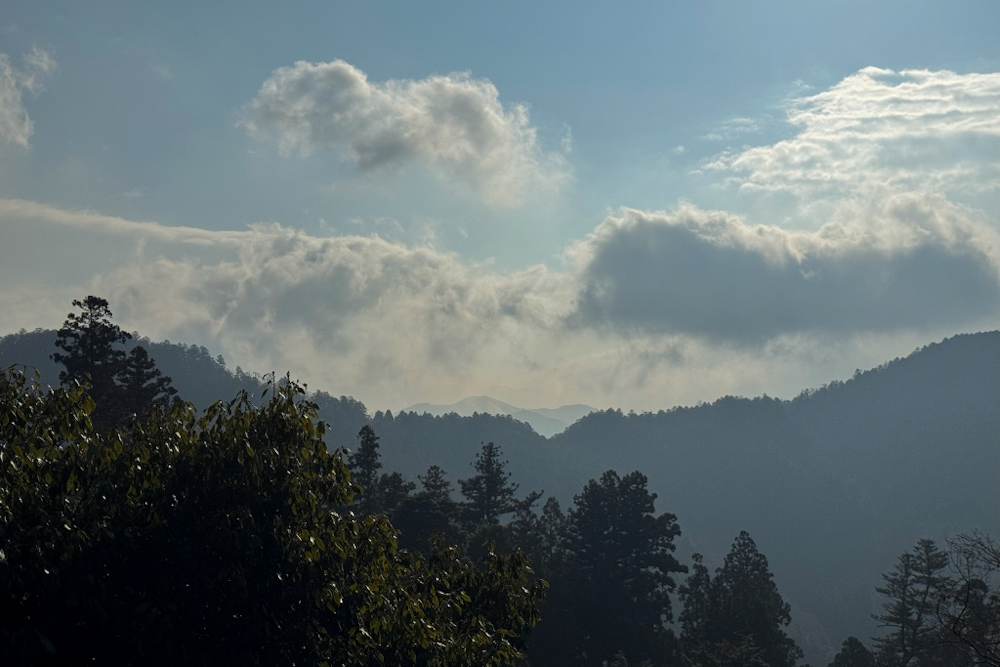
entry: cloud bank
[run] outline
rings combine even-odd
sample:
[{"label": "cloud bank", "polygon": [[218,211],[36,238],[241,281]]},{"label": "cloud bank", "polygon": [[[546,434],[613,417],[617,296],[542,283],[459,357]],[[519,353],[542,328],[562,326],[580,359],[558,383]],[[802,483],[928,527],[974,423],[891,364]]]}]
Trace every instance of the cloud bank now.
[{"label": "cloud bank", "polygon": [[396,167],[411,161],[423,163],[444,177],[465,182],[491,205],[514,205],[531,189],[556,187],[567,179],[566,163],[560,155],[541,152],[525,105],[502,106],[496,87],[490,81],[459,73],[416,80],[390,80],[383,83],[370,82],[363,71],[339,59],[326,63],[297,62],[294,66],[279,68],[266,80],[248,107],[242,124],[253,137],[275,139],[283,152],[306,154],[322,149],[337,150],[341,158],[363,171]]},{"label": "cloud bank", "polygon": [[[208,345],[254,370],[287,370],[316,386],[357,394],[382,396],[391,405],[409,404],[421,396],[452,396],[485,376],[503,384],[542,366],[573,297],[565,276],[538,265],[522,271],[497,273],[487,264],[469,263],[450,253],[363,236],[316,237],[274,223],[253,225],[244,231],[217,232],[137,222],[86,212],[73,212],[29,202],[0,200],[0,224],[20,247],[0,249],[0,279],[15,288],[10,294],[36,288],[39,271],[52,283],[41,292],[33,292],[31,311],[0,293],[0,305],[20,306],[15,312],[38,319],[10,323],[13,327],[56,326],[65,315],[70,300],[92,292],[108,298],[121,325],[149,336]],[[48,239],[72,236],[74,252],[58,261],[49,258]]]},{"label": "cloud bank", "polygon": [[969,322],[1000,310],[1000,257],[996,232],[971,218],[969,212],[932,197],[909,194],[892,197],[870,210],[856,210],[814,232],[786,230],[775,226],[751,225],[729,213],[704,211],[688,204],[671,213],[626,209],[604,221],[589,238],[572,251],[582,266],[576,311],[569,320],[577,326],[599,326],[622,332],[677,333],[717,340],[759,344],[782,335],[810,332],[888,331]]},{"label": "cloud bank", "polygon": [[55,59],[49,53],[35,46],[23,59],[24,63],[22,68],[17,68],[12,65],[8,55],[0,52],[0,140],[25,148],[29,147],[29,140],[34,130],[34,126],[23,104],[23,93],[38,94],[43,88],[43,81],[56,67]]},{"label": "cloud bank", "polygon": [[[286,371],[318,388],[353,394],[377,406],[402,406],[424,399],[443,402],[482,392],[548,406],[576,402],[621,405],[626,399],[652,408],[734,393],[774,392],[774,375],[788,374],[793,392],[803,388],[800,363],[858,362],[860,351],[821,353],[810,340],[822,340],[825,351],[855,339],[875,340],[893,355],[908,351],[887,345],[927,343],[925,331],[952,333],[987,316],[994,327],[1000,305],[997,235],[966,210],[936,198],[903,194],[881,205],[858,209],[812,233],[748,224],[737,216],[684,205],[671,213],[622,209],[567,251],[570,261],[559,271],[540,266],[508,273],[434,249],[361,236],[316,237],[273,223],[225,232],[166,226],[0,199],[0,224],[18,247],[0,250],[0,277],[11,287],[0,299],[4,311],[23,318],[10,326],[57,326],[71,301],[91,292],[108,298],[121,325],[150,336],[207,345],[250,369]],[[50,238],[72,236],[73,254],[51,258]],[[814,380],[830,380],[832,369]],[[69,273],[76,261],[88,265]]]}]

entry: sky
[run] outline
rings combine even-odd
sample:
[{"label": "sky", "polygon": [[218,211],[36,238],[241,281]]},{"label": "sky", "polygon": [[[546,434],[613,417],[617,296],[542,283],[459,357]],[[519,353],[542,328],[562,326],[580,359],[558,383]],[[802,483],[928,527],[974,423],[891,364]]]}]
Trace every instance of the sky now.
[{"label": "sky", "polygon": [[60,326],[75,299],[94,294],[108,299],[118,325],[154,339],[201,345],[247,371],[289,373],[314,389],[355,396],[373,411],[485,394],[528,409],[578,403],[643,412],[733,395],[789,397],[955,334],[1000,328],[1000,6],[995,2],[700,1],[687,3],[505,2],[16,2],[0,0],[0,334]]}]

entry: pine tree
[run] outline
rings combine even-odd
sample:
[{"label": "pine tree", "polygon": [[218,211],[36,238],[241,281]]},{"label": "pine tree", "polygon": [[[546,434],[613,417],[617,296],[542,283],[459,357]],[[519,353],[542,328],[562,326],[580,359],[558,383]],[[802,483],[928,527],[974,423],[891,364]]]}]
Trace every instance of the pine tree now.
[{"label": "pine tree", "polygon": [[66,353],[54,353],[51,358],[65,367],[59,374],[59,380],[66,387],[74,382],[87,387],[92,397],[100,404],[100,399],[110,396],[115,391],[115,379],[121,370],[126,358],[125,350],[120,346],[132,337],[111,321],[112,314],[106,299],[90,295],[83,301],[73,300],[72,304],[82,310],[80,314],[70,313],[57,334],[56,346]]},{"label": "pine tree", "polygon": [[381,467],[379,448],[379,438],[370,425],[364,425],[358,433],[359,443],[358,449],[348,455],[348,467],[352,477],[352,481],[361,487],[361,494],[355,498],[355,504],[361,512],[370,514],[378,511],[379,503],[377,497],[378,471]]},{"label": "pine tree", "polygon": [[409,496],[416,486],[413,482],[406,481],[399,472],[383,473],[378,481],[374,496],[377,506],[373,508],[375,512],[383,514],[392,518],[401,505]]},{"label": "pine tree", "polygon": [[923,655],[932,651],[935,646],[934,634],[935,612],[938,602],[946,596],[953,582],[947,575],[942,574],[949,562],[947,553],[937,548],[933,540],[921,539],[911,552],[902,554],[893,572],[882,575],[885,585],[875,590],[887,599],[883,604],[883,614],[872,615],[888,632],[874,640],[878,664],[893,667],[907,667],[918,664]]},{"label": "pine tree", "polygon": [[470,522],[475,524],[480,523],[495,525],[499,523],[499,517],[514,511],[517,507],[515,496],[518,485],[510,482],[511,473],[506,470],[508,460],[502,460],[502,450],[492,442],[484,444],[473,465],[478,474],[470,478],[459,481],[462,494],[468,501],[468,511]]},{"label": "pine tree", "polygon": [[120,388],[122,408],[126,414],[140,415],[149,405],[166,405],[177,392],[171,385],[171,378],[163,375],[156,367],[155,363],[143,346],[137,346],[132,348],[116,378]]},{"label": "pine tree", "polygon": [[404,498],[393,515],[393,524],[400,530],[399,545],[403,549],[427,551],[431,549],[435,540],[439,541],[446,545],[457,545],[461,540],[461,527],[459,523],[460,506],[451,498],[451,483],[447,480],[444,470],[436,465],[431,465],[423,476],[418,476],[422,486],[420,491]]},{"label": "pine tree", "polygon": [[736,539],[721,568],[716,570],[716,576],[710,579],[700,557],[696,557],[691,576],[681,592],[685,607],[681,615],[682,633],[681,641],[688,664],[714,663],[724,665],[762,664],[771,667],[793,667],[803,654],[792,639],[785,634],[783,627],[791,624],[790,607],[782,598],[773,580],[766,557],[758,551],[755,543],[746,531],[742,531]]},{"label": "pine tree", "polygon": [[445,471],[439,465],[431,465],[423,476],[418,476],[422,486],[422,491],[436,497],[445,497],[450,498],[451,490],[451,482],[447,480]]}]

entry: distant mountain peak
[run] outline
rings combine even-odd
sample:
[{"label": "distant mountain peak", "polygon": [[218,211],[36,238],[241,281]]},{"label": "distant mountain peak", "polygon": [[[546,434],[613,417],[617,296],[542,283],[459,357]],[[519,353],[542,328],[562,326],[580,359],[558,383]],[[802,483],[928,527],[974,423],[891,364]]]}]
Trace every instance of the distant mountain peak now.
[{"label": "distant mountain peak", "polygon": [[451,413],[455,413],[461,416],[470,416],[476,413],[499,415],[509,415],[518,420],[529,424],[538,434],[548,437],[560,432],[582,417],[594,411],[593,407],[583,404],[568,405],[557,408],[544,408],[528,409],[515,406],[489,396],[481,395],[467,397],[451,404],[418,403],[405,408],[403,412],[429,413],[438,416]]}]

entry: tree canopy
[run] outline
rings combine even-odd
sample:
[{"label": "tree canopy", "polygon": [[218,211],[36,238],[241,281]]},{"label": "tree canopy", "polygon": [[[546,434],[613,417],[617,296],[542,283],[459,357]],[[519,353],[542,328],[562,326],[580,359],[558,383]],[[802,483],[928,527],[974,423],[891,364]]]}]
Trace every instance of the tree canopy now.
[{"label": "tree canopy", "polygon": [[675,639],[667,624],[672,619],[670,594],[676,586],[671,574],[687,570],[672,556],[680,529],[673,514],[655,514],[655,495],[647,490],[647,478],[638,471],[622,476],[610,469],[597,480],[591,480],[575,498],[567,518],[563,519],[557,505],[548,505],[542,526],[563,524],[564,567],[553,571],[546,620],[539,628],[537,640],[531,646],[543,655],[545,665],[600,665],[621,653],[625,660],[638,662],[648,659],[659,665],[674,659]]},{"label": "tree canopy", "polygon": [[766,557],[759,552],[754,541],[746,531],[741,531],[714,577],[710,576],[699,555],[695,554],[691,575],[680,591],[684,606],[680,619],[682,627],[681,641],[686,659],[692,665],[713,664],[736,667],[744,664],[763,665],[770,667],[793,667],[803,653],[783,629],[791,622],[790,607],[782,598],[773,580]]},{"label": "tree canopy", "polygon": [[357,491],[339,454],[327,450],[314,407],[293,382],[271,386],[272,397],[258,408],[245,395],[215,405],[200,416],[183,403],[152,413],[122,429],[103,431],[93,427],[94,402],[80,386],[44,393],[19,372],[0,374],[0,559],[0,617],[20,621],[0,627],[0,661],[6,664],[129,663],[156,664],[203,664],[502,665],[514,662],[529,628],[537,621],[541,584],[528,585],[524,554],[489,554],[477,568],[462,561],[455,549],[440,547],[426,557],[396,550],[395,531],[385,517],[339,512]]}]

